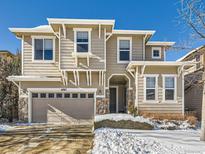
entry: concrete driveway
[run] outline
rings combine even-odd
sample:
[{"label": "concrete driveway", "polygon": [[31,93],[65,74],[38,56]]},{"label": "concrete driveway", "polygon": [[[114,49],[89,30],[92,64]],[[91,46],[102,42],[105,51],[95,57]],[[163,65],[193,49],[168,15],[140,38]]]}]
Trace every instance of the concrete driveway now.
[{"label": "concrete driveway", "polygon": [[92,147],[93,137],[92,130],[92,126],[90,125],[85,126],[85,125],[72,126],[64,125],[35,125],[33,126],[18,126],[11,130],[4,132],[0,134],[0,153],[33,153],[31,154],[40,153],[56,153],[83,154],[88,152]]}]

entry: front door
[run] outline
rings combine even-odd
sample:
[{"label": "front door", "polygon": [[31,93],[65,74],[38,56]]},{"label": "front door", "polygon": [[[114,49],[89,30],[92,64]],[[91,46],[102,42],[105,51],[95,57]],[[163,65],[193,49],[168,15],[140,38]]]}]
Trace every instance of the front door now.
[{"label": "front door", "polygon": [[109,105],[110,113],[116,113],[117,111],[117,107],[116,109],[117,103],[117,88],[113,87],[111,87],[110,90],[110,104]]}]

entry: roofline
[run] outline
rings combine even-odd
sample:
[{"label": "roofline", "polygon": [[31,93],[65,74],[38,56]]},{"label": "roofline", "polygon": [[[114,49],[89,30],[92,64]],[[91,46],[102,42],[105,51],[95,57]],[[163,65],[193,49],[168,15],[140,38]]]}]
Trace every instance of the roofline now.
[{"label": "roofline", "polygon": [[56,77],[54,78],[52,77],[48,78],[50,77],[35,76],[8,76],[7,79],[9,81],[61,81],[61,78],[60,77]]},{"label": "roofline", "polygon": [[153,30],[126,30],[118,29],[114,29],[113,32],[113,34],[130,34],[141,35],[139,34],[146,35],[152,35],[156,32]]},{"label": "roofline", "polygon": [[7,28],[13,33],[54,33],[51,31],[41,31],[35,30],[32,28]]},{"label": "roofline", "polygon": [[106,25],[110,25],[114,26],[115,22],[115,20],[111,19],[74,19],[58,18],[47,18],[47,20],[49,23],[50,24],[75,24],[90,25],[99,25],[97,24]]},{"label": "roofline", "polygon": [[169,61],[131,61],[128,65],[126,69],[128,69],[132,66],[134,65],[137,66],[144,66],[142,65],[151,66],[183,66],[181,65],[189,66],[193,66],[197,63],[190,61],[183,62]]},{"label": "roofline", "polygon": [[7,50],[0,50],[0,53],[7,53],[12,56],[13,56],[15,55],[11,52]]},{"label": "roofline", "polygon": [[175,42],[171,42],[161,41],[148,41],[146,44],[146,45],[150,46],[154,45],[153,46],[155,45],[162,46],[172,46],[176,43]]},{"label": "roofline", "polygon": [[202,48],[205,47],[205,45],[201,45],[203,46],[200,46],[190,51],[186,54],[177,60],[175,61],[179,62],[183,60],[193,53],[196,52]]}]

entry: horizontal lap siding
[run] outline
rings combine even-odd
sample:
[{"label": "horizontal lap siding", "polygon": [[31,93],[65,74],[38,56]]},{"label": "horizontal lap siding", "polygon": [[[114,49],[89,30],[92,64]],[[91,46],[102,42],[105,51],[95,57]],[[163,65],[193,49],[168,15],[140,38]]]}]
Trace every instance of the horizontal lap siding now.
[{"label": "horizontal lap siding", "polygon": [[105,51],[104,40],[105,42],[104,37],[104,30],[101,30],[101,36],[99,39],[99,30],[95,28],[93,28],[91,32],[91,51],[93,55],[100,58],[101,59],[91,58],[90,59],[90,64],[89,68],[94,69],[105,69],[105,65],[103,61],[105,60]]},{"label": "horizontal lap siding", "polygon": [[33,62],[32,59],[32,40],[31,36],[25,36],[24,38],[23,49],[24,47],[23,54],[23,74],[26,75],[30,75],[34,76],[37,75],[56,76],[60,75],[60,73],[58,69],[58,52],[59,54],[58,45],[58,39],[56,39],[55,44],[55,63],[49,63],[39,62],[41,63]]},{"label": "horizontal lap siding", "polygon": [[76,64],[75,59],[72,55],[74,51],[74,32],[72,28],[67,28],[66,31],[67,29],[66,39],[65,37],[61,35],[61,49],[60,53],[61,61],[61,69],[72,69],[76,68]]},{"label": "horizontal lap siding", "polygon": [[[153,59],[152,56],[152,47],[156,47],[156,46],[146,46],[145,49],[145,60],[148,61],[164,61],[164,47],[161,47],[161,58],[159,59]],[[157,46],[157,48],[158,47],[160,46]]]},{"label": "horizontal lap siding", "polygon": [[[96,28],[92,28],[91,35],[91,53],[92,53],[94,57],[91,57],[89,59],[89,64],[88,68],[91,69],[102,69],[106,68],[103,66],[105,66],[104,61],[103,63],[105,53],[104,48],[104,30],[101,30],[101,36],[99,39],[99,30]],[[74,55],[74,33],[73,28],[66,28],[67,34],[65,39],[63,35],[61,38],[61,69],[72,69],[76,68],[76,64],[75,57],[72,56],[73,53]],[[79,64],[78,67],[78,68],[82,68]],[[85,64],[84,62],[82,63],[87,65],[87,61]],[[79,58],[77,59],[82,60],[82,58]],[[101,60],[97,59],[97,58],[101,58],[99,59]],[[87,59],[85,58],[83,58],[83,59]],[[77,28],[76,26],[75,28]]]},{"label": "horizontal lap siding", "polygon": [[162,75],[164,74],[168,74],[169,71],[169,74],[176,74],[176,68],[174,67],[170,67],[162,68],[164,67],[157,68],[153,66],[154,67],[146,68],[145,73],[146,74],[159,74],[158,81],[158,93],[157,98],[158,96],[158,102],[156,103],[149,103],[144,101],[144,80],[144,76],[140,75],[138,77],[138,87],[137,85],[138,91],[138,98],[139,110],[143,112],[158,113],[182,113],[182,77],[177,77],[177,102],[175,103],[163,102],[163,82]]},{"label": "horizontal lap siding", "polygon": [[128,73],[127,73],[126,68],[128,64],[121,64],[117,63],[117,37],[132,37],[132,60],[142,60],[143,54],[143,46],[142,37],[140,36],[121,35],[113,35],[107,42],[107,56],[106,54],[107,60],[107,72],[106,76],[107,80],[112,74],[126,74],[128,75],[131,80],[131,87],[135,87],[133,86],[135,85],[133,77]]}]

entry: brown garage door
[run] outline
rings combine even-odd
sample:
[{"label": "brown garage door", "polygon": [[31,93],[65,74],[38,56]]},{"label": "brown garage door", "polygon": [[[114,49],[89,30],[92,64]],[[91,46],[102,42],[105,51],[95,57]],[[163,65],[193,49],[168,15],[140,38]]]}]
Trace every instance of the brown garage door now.
[{"label": "brown garage door", "polygon": [[46,122],[50,123],[67,122],[71,123],[72,122],[76,122],[80,120],[92,120],[94,117],[94,94],[90,93],[32,93],[32,122],[39,122],[46,123]]}]

